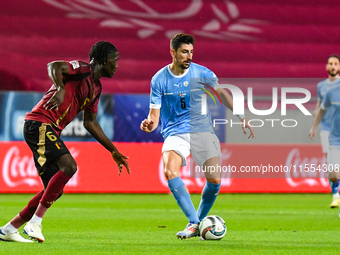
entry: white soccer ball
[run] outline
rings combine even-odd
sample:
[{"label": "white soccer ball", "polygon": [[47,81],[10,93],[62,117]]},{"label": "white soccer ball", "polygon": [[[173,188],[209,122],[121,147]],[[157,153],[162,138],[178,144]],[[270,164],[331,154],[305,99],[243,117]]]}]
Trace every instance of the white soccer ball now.
[{"label": "white soccer ball", "polygon": [[200,236],[205,240],[221,240],[225,235],[227,231],[227,228],[224,220],[220,217],[216,215],[211,215],[206,217],[201,221],[201,222],[199,226]]}]

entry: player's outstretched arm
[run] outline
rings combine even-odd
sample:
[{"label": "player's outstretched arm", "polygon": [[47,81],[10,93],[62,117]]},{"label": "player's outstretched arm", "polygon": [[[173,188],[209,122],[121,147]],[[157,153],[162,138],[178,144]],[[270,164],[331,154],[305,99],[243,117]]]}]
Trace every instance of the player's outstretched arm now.
[{"label": "player's outstretched arm", "polygon": [[233,99],[229,93],[224,89],[223,88],[219,88],[216,90],[220,97],[222,102],[226,107],[232,111],[233,111]]},{"label": "player's outstretched arm", "polygon": [[68,64],[64,61],[54,61],[47,64],[48,74],[50,78],[55,86],[57,90],[48,102],[44,105],[45,109],[53,110],[58,108],[63,102],[64,101],[65,91],[64,84],[62,79],[62,75],[70,73],[69,72],[69,68]]},{"label": "player's outstretched arm", "polygon": [[102,145],[108,150],[111,152],[112,157],[116,163],[118,167],[119,171],[119,176],[122,171],[123,165],[126,169],[129,174],[130,174],[130,169],[127,160],[129,158],[121,154],[118,150],[113,144],[111,140],[107,137],[101,127],[96,118],[97,114],[92,113],[85,111],[84,112],[84,126],[87,131]]},{"label": "player's outstretched arm", "polygon": [[[220,97],[223,104],[232,111],[233,111],[233,99],[230,95],[226,90],[222,88],[219,88],[215,91],[217,91]],[[249,122],[245,117],[241,119],[241,122],[245,124],[242,125],[242,129],[245,135],[246,133],[247,135],[247,130],[245,129],[249,129],[250,133],[248,137],[249,140],[249,138],[253,138],[255,137],[255,133],[253,128],[250,124],[249,126]]]},{"label": "player's outstretched arm", "polygon": [[309,136],[310,136],[312,140],[315,140],[316,132],[317,127],[324,117],[327,111],[328,110],[325,110],[320,107],[319,108],[316,113],[312,126],[309,132]]},{"label": "player's outstretched arm", "polygon": [[158,127],[160,114],[160,109],[150,109],[150,111],[148,117],[148,118],[143,120],[140,125],[140,129],[145,132],[149,133],[156,129]]}]

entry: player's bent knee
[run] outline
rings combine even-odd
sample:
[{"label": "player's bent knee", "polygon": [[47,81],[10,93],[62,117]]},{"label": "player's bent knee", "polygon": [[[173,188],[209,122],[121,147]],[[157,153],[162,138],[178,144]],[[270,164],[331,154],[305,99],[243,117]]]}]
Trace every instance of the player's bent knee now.
[{"label": "player's bent knee", "polygon": [[209,183],[216,184],[220,184],[221,182],[221,178],[207,178],[207,180]]},{"label": "player's bent knee", "polygon": [[67,176],[71,177],[76,173],[77,169],[77,165],[76,164],[72,164],[67,166],[66,166],[61,169],[61,171],[63,171]]},{"label": "player's bent knee", "polygon": [[179,172],[177,171],[172,170],[168,169],[165,169],[164,172],[166,179],[169,180],[173,179],[179,176]]},{"label": "player's bent knee", "polygon": [[76,172],[77,170],[77,165],[74,159],[71,154],[65,154],[60,158],[58,162],[58,166],[59,166],[61,171],[65,173],[65,174],[71,178]]},{"label": "player's bent knee", "polygon": [[334,171],[329,171],[328,176],[329,180],[334,183],[337,183],[338,182],[340,178],[339,169],[335,169]]},{"label": "player's bent knee", "polygon": [[339,180],[339,178],[329,178],[330,181],[334,183],[337,183]]},{"label": "player's bent knee", "polygon": [[76,164],[72,164],[70,167],[69,171],[72,176],[76,173],[77,169],[77,165]]}]

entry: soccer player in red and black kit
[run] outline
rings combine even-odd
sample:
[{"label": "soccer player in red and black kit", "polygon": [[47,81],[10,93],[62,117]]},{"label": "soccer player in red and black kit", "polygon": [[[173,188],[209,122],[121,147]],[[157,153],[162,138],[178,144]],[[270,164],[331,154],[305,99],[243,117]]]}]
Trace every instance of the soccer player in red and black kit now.
[{"label": "soccer player in red and black kit", "polygon": [[0,228],[0,239],[7,241],[28,242],[33,242],[22,237],[17,231],[25,222],[24,233],[33,239],[43,243],[44,237],[41,231],[42,227],[41,222],[46,211],[62,194],[64,187],[77,170],[77,164],[67,148],[60,138],[60,134],[65,127],[80,111],[84,111],[84,126],[90,134],[110,152],[119,169],[120,175],[123,165],[130,174],[129,166],[125,156],[121,154],[104,133],[96,119],[98,103],[102,88],[99,79],[103,77],[112,78],[118,66],[119,54],[115,46],[108,42],[100,41],[94,45],[89,53],[90,64],[80,61],[55,61],[48,64],[48,74],[53,83],[53,85],[40,101],[25,118],[24,135],[26,141],[32,151],[36,167],[44,185],[44,189],[33,197],[22,211],[4,226]]}]

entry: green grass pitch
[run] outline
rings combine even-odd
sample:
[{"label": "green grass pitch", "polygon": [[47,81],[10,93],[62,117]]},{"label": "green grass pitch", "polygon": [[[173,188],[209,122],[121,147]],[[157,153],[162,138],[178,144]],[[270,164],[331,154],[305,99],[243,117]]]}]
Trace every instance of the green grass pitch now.
[{"label": "green grass pitch", "polygon": [[[43,221],[43,233],[45,237],[45,242],[41,244],[37,243],[29,244],[4,242],[0,242],[0,254],[33,254],[37,255],[50,254],[162,254],[338,254],[340,249],[340,221],[338,209],[332,209],[328,208],[331,198],[331,194],[220,194],[210,214],[220,215],[226,222],[228,229],[226,236],[220,241],[200,241],[198,237],[187,240],[180,240],[176,238],[175,234],[184,228],[187,222],[172,196],[167,194],[66,194],[56,202],[46,214]],[[1,194],[0,199],[0,225],[3,225],[22,209],[33,194],[18,195],[8,194]],[[200,198],[199,194],[193,194],[192,199],[197,208]]]}]

